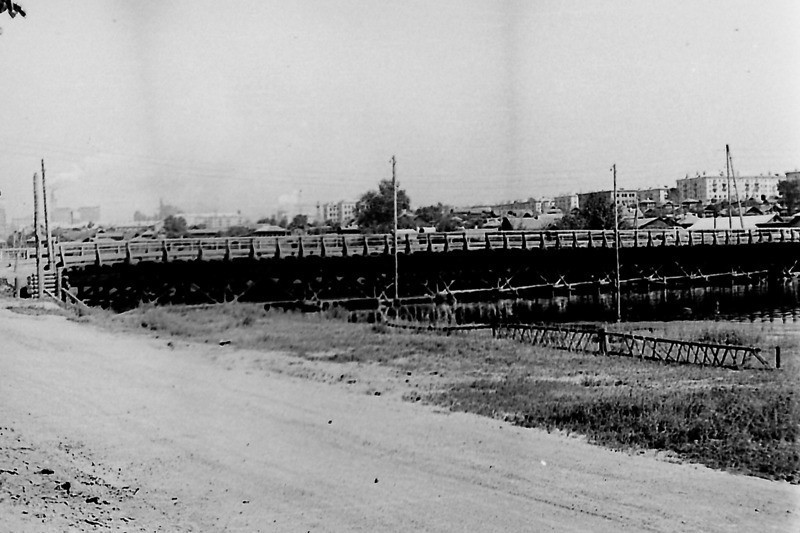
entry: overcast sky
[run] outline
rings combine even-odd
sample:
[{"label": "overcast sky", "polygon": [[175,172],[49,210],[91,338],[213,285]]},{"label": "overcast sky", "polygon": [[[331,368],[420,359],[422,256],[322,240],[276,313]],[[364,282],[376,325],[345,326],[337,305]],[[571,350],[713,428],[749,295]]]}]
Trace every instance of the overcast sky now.
[{"label": "overcast sky", "polygon": [[437,202],[461,205],[611,188],[611,163],[616,163],[621,187],[672,185],[687,174],[725,170],[724,145],[730,143],[737,172],[780,173],[800,167],[800,1],[595,1],[591,2],[461,0],[231,1],[17,0],[27,9],[27,18],[0,16],[0,192],[9,217],[31,212],[31,177],[44,157],[58,206],[102,205],[104,220],[130,220],[134,211],[155,212],[159,198],[192,211],[235,211],[256,216],[300,204],[353,199],[391,175],[390,157],[396,154],[398,177],[415,207]]}]

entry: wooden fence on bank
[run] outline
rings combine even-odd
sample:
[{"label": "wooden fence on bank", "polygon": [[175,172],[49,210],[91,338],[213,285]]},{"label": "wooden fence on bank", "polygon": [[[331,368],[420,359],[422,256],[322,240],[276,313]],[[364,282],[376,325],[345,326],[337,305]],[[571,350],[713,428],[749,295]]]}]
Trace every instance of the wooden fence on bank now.
[{"label": "wooden fence on bank", "polygon": [[677,363],[739,369],[754,363],[768,369],[770,364],[761,356],[759,347],[742,346],[670,339],[618,332],[611,332],[599,327],[566,325],[501,324],[493,328],[496,337],[509,338],[538,345],[573,351],[579,351],[603,355],[614,355],[639,359],[655,360],[667,363]]},{"label": "wooden fence on bank", "polygon": [[388,323],[390,327],[420,331],[440,331],[447,332],[468,330],[491,329],[495,338],[506,338],[549,348],[600,355],[611,355],[671,363],[738,369],[751,367],[770,368],[770,364],[761,354],[760,347],[742,346],[660,338],[627,333],[606,331],[603,327],[572,325],[548,325],[509,323],[501,324],[479,324],[455,326],[442,326]]}]

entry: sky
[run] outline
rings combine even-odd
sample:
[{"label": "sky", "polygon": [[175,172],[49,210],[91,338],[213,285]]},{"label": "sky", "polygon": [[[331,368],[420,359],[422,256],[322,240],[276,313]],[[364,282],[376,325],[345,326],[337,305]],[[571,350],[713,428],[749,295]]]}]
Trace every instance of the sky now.
[{"label": "sky", "polygon": [[189,211],[237,212],[256,218],[282,209],[314,213],[316,203],[355,199],[391,175],[391,156],[397,157],[397,179],[416,207],[432,204],[469,205],[612,188],[611,166],[616,163],[619,187],[634,188],[673,185],[680,177],[725,171],[725,145],[730,144],[736,171],[742,174],[781,173],[800,168],[800,3],[795,0],[747,1],[643,1],[355,0],[231,1],[19,0],[28,17],[0,16],[0,204],[11,218],[32,213],[32,178],[44,158],[48,185],[59,207],[101,205],[104,222],[131,221],[134,212],[155,213],[160,199]]}]

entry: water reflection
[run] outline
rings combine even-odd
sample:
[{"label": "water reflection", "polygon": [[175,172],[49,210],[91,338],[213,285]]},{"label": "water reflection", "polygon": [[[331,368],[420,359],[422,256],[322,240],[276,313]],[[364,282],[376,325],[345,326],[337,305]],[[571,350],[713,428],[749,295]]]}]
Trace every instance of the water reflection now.
[{"label": "water reflection", "polygon": [[[797,321],[800,316],[800,281],[792,280],[770,284],[765,281],[756,283],[719,286],[675,288],[645,291],[627,290],[622,293],[622,318],[626,321],[651,321],[720,319],[747,321]],[[389,317],[423,322],[456,323],[460,324],[509,320],[524,322],[557,322],[612,321],[616,318],[613,294],[604,292],[591,294],[568,294],[534,298],[480,302],[457,303],[451,306],[424,304],[403,306],[397,317],[392,310]]]}]

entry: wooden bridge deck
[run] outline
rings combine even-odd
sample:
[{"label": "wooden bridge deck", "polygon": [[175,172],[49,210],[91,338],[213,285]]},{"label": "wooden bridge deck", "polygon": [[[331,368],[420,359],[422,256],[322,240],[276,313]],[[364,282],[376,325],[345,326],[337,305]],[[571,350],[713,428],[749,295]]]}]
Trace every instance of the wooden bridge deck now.
[{"label": "wooden bridge deck", "polygon": [[[371,235],[339,235],[227,238],[147,240],[76,243],[61,243],[57,246],[58,262],[65,268],[95,264],[112,264],[125,262],[191,260],[219,260],[240,258],[377,256],[392,254],[393,240],[390,234]],[[464,251],[511,249],[612,248],[614,241],[613,231],[575,231],[501,232],[488,232],[483,235],[457,232],[404,235],[398,239],[398,252],[404,254],[425,252],[440,253],[459,250]],[[745,231],[737,230],[686,231],[682,230],[652,231],[637,231],[629,230],[620,232],[620,247],[694,246],[699,245],[738,245],[775,242],[800,242],[800,228],[776,228]]]}]

